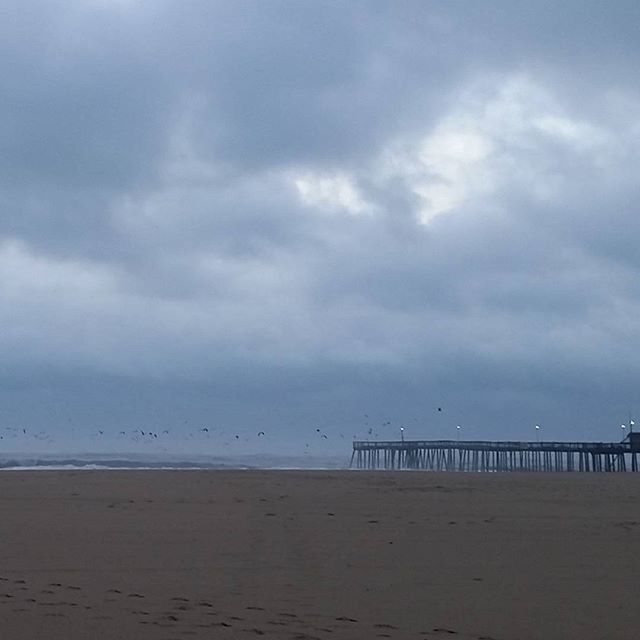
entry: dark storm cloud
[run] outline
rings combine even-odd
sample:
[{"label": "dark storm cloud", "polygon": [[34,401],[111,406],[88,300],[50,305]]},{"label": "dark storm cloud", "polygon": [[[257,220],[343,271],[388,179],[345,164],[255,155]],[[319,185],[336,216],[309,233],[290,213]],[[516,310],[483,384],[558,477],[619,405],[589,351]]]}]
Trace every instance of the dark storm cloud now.
[{"label": "dark storm cloud", "polygon": [[[640,97],[634,75],[640,51],[633,29],[640,11],[634,3],[414,2],[155,2],[97,0],[79,3],[4,3],[0,25],[2,96],[0,103],[0,343],[6,420],[46,424],[52,410],[78,424],[140,422],[212,419],[248,429],[259,421],[299,444],[309,423],[359,428],[363,412],[410,420],[443,436],[454,421],[475,425],[476,435],[505,436],[504,424],[545,421],[563,435],[595,438],[639,402],[633,387],[640,371],[629,355],[640,342],[634,320],[640,303],[635,246]],[[438,402],[447,406],[444,416],[433,414]]]}]

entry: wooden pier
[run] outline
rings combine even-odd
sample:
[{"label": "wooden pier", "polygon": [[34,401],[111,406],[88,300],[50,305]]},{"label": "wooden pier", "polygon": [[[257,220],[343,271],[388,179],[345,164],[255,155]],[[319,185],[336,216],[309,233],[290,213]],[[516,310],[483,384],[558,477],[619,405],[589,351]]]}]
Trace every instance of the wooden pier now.
[{"label": "wooden pier", "polygon": [[517,471],[550,472],[623,472],[630,471],[637,472],[640,453],[640,433],[632,433],[620,443],[592,442],[539,442],[493,441],[425,440],[386,441],[354,441],[350,467],[361,469],[409,469],[439,471],[477,472],[513,472]]}]

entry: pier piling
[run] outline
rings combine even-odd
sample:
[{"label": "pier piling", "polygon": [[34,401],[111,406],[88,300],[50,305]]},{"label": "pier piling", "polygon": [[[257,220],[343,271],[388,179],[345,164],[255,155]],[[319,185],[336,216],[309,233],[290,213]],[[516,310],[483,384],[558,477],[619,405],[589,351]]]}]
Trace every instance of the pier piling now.
[{"label": "pier piling", "polygon": [[361,469],[419,469],[435,471],[480,472],[509,472],[524,471],[547,472],[615,472],[638,471],[638,457],[640,453],[640,438],[628,437],[622,443],[593,442],[540,442],[494,441],[427,440],[377,441],[354,441],[350,467]]}]

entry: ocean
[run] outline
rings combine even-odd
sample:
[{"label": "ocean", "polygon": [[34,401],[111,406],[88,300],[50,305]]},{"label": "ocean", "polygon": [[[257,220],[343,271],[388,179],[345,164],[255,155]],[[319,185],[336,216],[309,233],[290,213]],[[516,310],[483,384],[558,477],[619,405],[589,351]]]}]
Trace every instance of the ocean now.
[{"label": "ocean", "polygon": [[349,468],[349,457],[309,456],[275,456],[262,454],[256,455],[213,456],[207,455],[182,454],[116,453],[112,454],[96,453],[63,453],[50,454],[16,453],[0,454],[0,471],[39,470],[116,470],[120,469],[139,470],[150,469],[235,469],[239,470],[264,469],[285,469],[332,470]]}]

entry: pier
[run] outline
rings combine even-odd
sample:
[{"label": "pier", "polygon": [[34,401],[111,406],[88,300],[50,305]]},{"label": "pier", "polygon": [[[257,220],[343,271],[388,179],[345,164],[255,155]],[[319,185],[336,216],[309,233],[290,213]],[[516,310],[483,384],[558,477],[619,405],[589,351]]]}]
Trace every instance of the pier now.
[{"label": "pier", "polygon": [[541,442],[495,441],[423,440],[380,441],[354,441],[350,466],[359,469],[408,469],[438,471],[476,472],[515,472],[519,471],[538,472],[637,472],[640,452],[640,433],[631,433],[621,442]]}]

